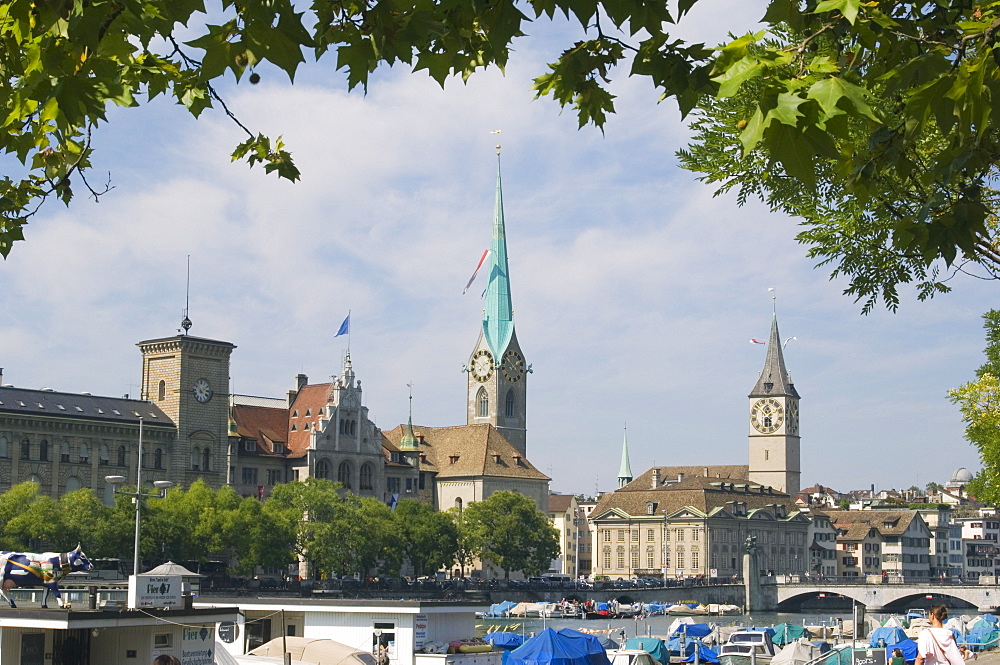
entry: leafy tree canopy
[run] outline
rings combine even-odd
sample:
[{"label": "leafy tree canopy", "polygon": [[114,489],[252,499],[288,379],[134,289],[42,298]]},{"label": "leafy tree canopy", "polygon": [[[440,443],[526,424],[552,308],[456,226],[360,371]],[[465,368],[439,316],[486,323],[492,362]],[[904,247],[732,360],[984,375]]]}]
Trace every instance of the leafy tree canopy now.
[{"label": "leafy tree canopy", "polygon": [[482,501],[469,504],[463,511],[463,525],[475,534],[471,540],[479,543],[480,549],[479,556],[490,561],[503,570],[507,579],[511,571],[522,571],[528,574],[538,574],[547,569],[551,561],[559,555],[559,540],[558,533],[545,514],[538,510],[533,501],[521,494],[511,491],[499,491]]},{"label": "leafy tree canopy", "polygon": [[[575,0],[514,1],[314,0],[310,6],[290,0],[223,0],[206,8],[204,0],[94,0],[90,2],[9,0],[0,2],[0,104],[3,108],[0,147],[23,164],[22,173],[0,177],[0,253],[6,256],[41,203],[52,196],[68,204],[76,187],[99,197],[104,190],[86,179],[99,129],[111,104],[130,108],[165,94],[196,116],[214,105],[231,114],[215,88],[226,76],[255,83],[267,64],[292,77],[306,58],[334,57],[350,88],[364,87],[379,64],[400,64],[425,71],[441,84],[452,75],[467,78],[481,68],[506,65],[510,47],[532,21],[564,16],[577,24],[580,34],[534,82],[536,92],[574,110],[581,124],[603,125],[616,106],[609,86],[618,75],[647,77],[662,97],[675,100],[683,116],[699,107],[703,138],[721,141],[731,161],[713,170],[694,149],[689,163],[713,180],[805,217],[802,239],[816,258],[852,280],[848,292],[864,300],[866,310],[880,299],[892,308],[898,303],[897,284],[914,281],[922,298],[947,289],[938,268],[956,269],[970,262],[992,273],[996,265],[993,177],[997,140],[993,127],[1000,84],[997,43],[1000,4],[942,0],[863,2],[859,0],[770,0],[759,33],[738,35],[715,50],[673,38],[670,27],[698,2]],[[300,175],[280,138],[271,139],[242,126],[248,136],[232,156],[293,181]],[[731,26],[735,36],[745,32],[745,26]]]}]

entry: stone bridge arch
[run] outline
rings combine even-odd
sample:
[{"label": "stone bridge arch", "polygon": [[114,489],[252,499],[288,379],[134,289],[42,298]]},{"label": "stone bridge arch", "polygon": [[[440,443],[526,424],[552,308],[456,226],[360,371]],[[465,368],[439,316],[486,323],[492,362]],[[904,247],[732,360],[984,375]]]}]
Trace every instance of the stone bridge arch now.
[{"label": "stone bridge arch", "polygon": [[993,586],[925,584],[888,585],[868,584],[845,585],[831,584],[780,584],[777,590],[778,611],[798,609],[807,599],[833,595],[850,599],[865,606],[868,612],[901,612],[910,607],[925,607],[935,604],[954,604],[955,599],[976,607],[979,612],[995,612],[1000,605],[1000,587]]}]

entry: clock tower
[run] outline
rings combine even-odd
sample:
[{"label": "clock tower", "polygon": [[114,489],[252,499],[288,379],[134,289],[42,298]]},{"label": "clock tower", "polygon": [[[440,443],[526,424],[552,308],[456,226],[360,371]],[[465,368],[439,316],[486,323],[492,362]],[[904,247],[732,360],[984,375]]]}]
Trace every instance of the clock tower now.
[{"label": "clock tower", "polygon": [[499,161],[498,165],[493,233],[488,263],[488,282],[484,297],[483,318],[478,340],[466,366],[468,391],[467,396],[468,424],[493,424],[517,450],[526,456],[526,391],[527,375],[533,370],[526,363],[515,333],[510,289]]},{"label": "clock tower", "polygon": [[231,352],[237,347],[231,343],[181,334],[172,337],[142,341],[138,345],[142,353],[142,398],[156,404],[173,422],[176,428],[176,439],[164,462],[170,480],[186,486],[200,477],[211,487],[216,488],[227,483],[230,363]]},{"label": "clock tower", "polygon": [[749,395],[749,481],[772,487],[795,497],[800,488],[800,474],[799,395],[786,370],[776,316],[773,315],[764,367],[756,384]]}]

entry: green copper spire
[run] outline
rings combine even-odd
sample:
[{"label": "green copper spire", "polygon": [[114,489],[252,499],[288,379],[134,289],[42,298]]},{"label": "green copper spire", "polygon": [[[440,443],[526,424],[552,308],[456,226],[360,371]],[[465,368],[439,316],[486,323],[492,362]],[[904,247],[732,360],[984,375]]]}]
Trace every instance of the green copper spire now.
[{"label": "green copper spire", "polygon": [[412,420],[412,384],[410,384],[409,407],[409,415],[407,424],[402,438],[400,442],[400,450],[419,450],[419,445],[413,429]]},{"label": "green copper spire", "polygon": [[626,426],[624,435],[621,459],[620,467],[618,475],[619,484],[619,488],[623,487],[633,480],[632,472],[630,466],[630,462],[627,443],[627,426]]},{"label": "green copper spire", "polygon": [[507,348],[514,330],[503,210],[499,150],[498,145],[498,165],[493,233],[490,253],[489,280],[486,291],[483,318],[483,328],[487,343],[497,363],[500,363],[500,356]]}]

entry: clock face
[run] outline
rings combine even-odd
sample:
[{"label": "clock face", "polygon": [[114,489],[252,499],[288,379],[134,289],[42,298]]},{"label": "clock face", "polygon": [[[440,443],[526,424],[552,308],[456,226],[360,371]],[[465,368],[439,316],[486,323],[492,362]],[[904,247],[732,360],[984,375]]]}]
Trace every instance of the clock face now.
[{"label": "clock face", "polygon": [[195,398],[198,402],[205,403],[209,402],[211,399],[213,394],[209,382],[203,378],[196,381],[195,382],[192,390]]},{"label": "clock face", "polygon": [[753,404],[750,414],[752,426],[760,433],[769,434],[773,433],[779,429],[783,423],[784,419],[784,412],[780,403],[776,400],[769,398],[764,399],[760,399]]},{"label": "clock face", "polygon": [[480,382],[484,382],[492,377],[494,369],[494,360],[492,355],[487,349],[481,349],[472,356],[471,371],[473,378]]},{"label": "clock face", "polygon": [[523,358],[520,353],[515,350],[509,350],[503,355],[502,372],[504,378],[511,382],[517,382],[524,376],[525,368],[525,363]]},{"label": "clock face", "polygon": [[799,419],[799,411],[797,402],[793,401],[788,403],[787,416],[787,424],[786,428],[789,434],[796,435],[798,434]]}]

